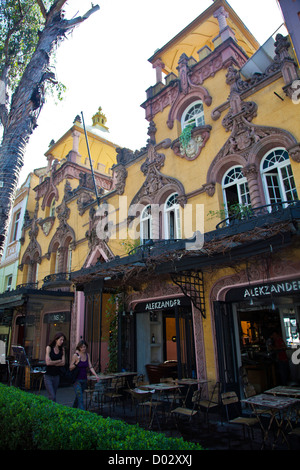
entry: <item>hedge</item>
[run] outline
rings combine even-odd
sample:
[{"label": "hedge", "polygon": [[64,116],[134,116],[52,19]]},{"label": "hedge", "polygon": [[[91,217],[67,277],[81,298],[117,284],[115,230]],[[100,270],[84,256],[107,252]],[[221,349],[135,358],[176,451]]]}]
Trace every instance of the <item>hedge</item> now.
[{"label": "hedge", "polygon": [[52,402],[48,398],[32,394],[0,383],[0,450],[7,450],[177,450],[203,450],[200,445],[184,441],[182,438],[175,438],[167,437],[161,433],[145,430],[136,425],[130,425],[120,420],[102,417],[94,413],[72,408]]}]

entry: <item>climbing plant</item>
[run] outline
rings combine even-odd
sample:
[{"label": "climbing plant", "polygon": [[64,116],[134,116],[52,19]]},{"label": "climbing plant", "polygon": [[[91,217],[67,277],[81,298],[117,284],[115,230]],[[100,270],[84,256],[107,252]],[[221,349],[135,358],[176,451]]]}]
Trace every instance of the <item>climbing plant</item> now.
[{"label": "climbing plant", "polygon": [[116,372],[118,367],[118,313],[122,310],[123,306],[122,298],[120,294],[112,294],[109,298],[107,302],[105,315],[109,326],[108,343],[109,363],[108,361],[107,370],[109,372]]},{"label": "climbing plant", "polygon": [[179,138],[181,145],[184,149],[187,147],[191,139],[192,135],[192,130],[194,126],[193,124],[192,124],[185,126]]}]

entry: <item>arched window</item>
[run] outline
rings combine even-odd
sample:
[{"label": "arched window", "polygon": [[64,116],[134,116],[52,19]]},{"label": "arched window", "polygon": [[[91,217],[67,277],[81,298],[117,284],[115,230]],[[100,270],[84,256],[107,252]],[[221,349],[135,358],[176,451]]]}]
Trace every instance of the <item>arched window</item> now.
[{"label": "arched window", "polygon": [[56,200],[55,202],[55,197],[53,197],[50,205],[49,215],[50,217],[54,217],[55,215],[55,206]]},{"label": "arched window", "polygon": [[230,216],[234,211],[236,214],[236,210],[232,211],[233,206],[241,205],[242,206],[246,206],[250,205],[250,198],[247,180],[243,175],[241,166],[236,166],[229,169],[225,174],[222,181],[222,185],[224,202],[225,211],[227,216]]},{"label": "arched window", "polygon": [[152,239],[152,220],[151,209],[151,205],[147,205],[143,210],[141,214],[140,221],[140,234],[141,244],[144,244],[147,240]]},{"label": "arched window", "polygon": [[167,199],[165,203],[164,211],[165,217],[165,239],[181,239],[180,220],[179,206],[177,198],[178,198],[178,194],[173,192]]},{"label": "arched window", "polygon": [[261,163],[261,170],[262,178],[266,201],[267,204],[275,204],[279,202],[293,201],[298,199],[295,183],[288,153],[285,148],[276,148],[268,152],[262,160]]},{"label": "arched window", "polygon": [[205,124],[204,115],[203,105],[202,101],[198,100],[200,101],[193,102],[184,112],[181,119],[181,128],[182,130],[189,125],[192,125],[193,127],[203,125]]}]

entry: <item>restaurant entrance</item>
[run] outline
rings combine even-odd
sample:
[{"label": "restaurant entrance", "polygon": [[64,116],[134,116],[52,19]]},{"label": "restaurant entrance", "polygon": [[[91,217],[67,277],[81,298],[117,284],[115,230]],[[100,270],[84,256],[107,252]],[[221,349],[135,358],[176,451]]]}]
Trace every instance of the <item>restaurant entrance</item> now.
[{"label": "restaurant entrance", "polygon": [[[300,377],[299,368],[293,363],[291,358],[293,353],[300,345],[299,336],[299,305],[291,303],[291,299],[285,298],[280,298],[268,305],[261,304],[247,305],[244,303],[239,303],[234,306],[239,333],[239,340],[238,349],[240,358],[239,363],[247,373],[249,382],[253,384],[258,393],[278,385],[286,385],[293,382],[300,382]],[[283,340],[287,350],[279,351],[275,351],[276,343]]]},{"label": "restaurant entrance", "polygon": [[[147,377],[147,370],[146,365],[158,366],[164,364],[170,366],[171,371],[171,364],[178,378],[196,376],[196,365],[194,339],[193,329],[192,310],[189,299],[184,298],[172,299],[138,304],[135,309],[136,317],[136,347],[137,371]],[[172,308],[158,308],[170,306]]]},{"label": "restaurant entrance", "polygon": [[[246,374],[248,380],[255,388],[257,393],[261,393],[268,389],[278,385],[294,384],[300,384],[300,366],[293,361],[293,355],[300,347],[299,327],[300,323],[300,281],[286,280],[229,289],[226,295],[225,302],[215,302],[215,318],[220,378],[226,389],[233,389],[243,395],[243,390],[241,376]],[[275,351],[276,344],[283,341],[286,347],[283,351]]]}]

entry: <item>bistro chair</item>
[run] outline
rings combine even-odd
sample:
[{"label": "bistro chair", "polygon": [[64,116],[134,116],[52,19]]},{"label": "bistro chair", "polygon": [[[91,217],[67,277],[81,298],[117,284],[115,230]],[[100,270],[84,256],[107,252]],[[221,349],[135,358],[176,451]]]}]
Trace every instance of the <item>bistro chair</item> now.
[{"label": "bistro chair", "polygon": [[115,406],[118,401],[119,404],[122,400],[123,406],[123,414],[125,414],[124,398],[125,398],[123,393],[124,389],[124,378],[122,377],[117,377],[112,379],[111,383],[107,390],[104,394],[105,399],[108,398],[110,407],[110,412],[115,409]]},{"label": "bistro chair", "polygon": [[[251,448],[252,446],[252,441],[254,438],[253,431],[253,427],[259,424],[258,418],[254,417],[249,417],[239,416],[240,410],[240,403],[239,399],[237,395],[234,391],[229,391],[231,392],[226,392],[221,394],[221,398],[222,404],[225,409],[226,413],[227,421],[230,424],[238,425],[243,427],[244,441],[246,438],[246,428],[249,437]],[[234,417],[232,419],[231,417],[233,412]],[[230,434],[228,434],[228,435],[230,439]]]},{"label": "bistro chair", "polygon": [[152,403],[153,392],[152,391],[140,388],[136,388],[130,390],[131,397],[136,409],[136,422],[141,425],[148,427],[150,426],[151,419]]},{"label": "bistro chair", "polygon": [[180,417],[184,418],[182,419],[188,418],[188,423],[190,423],[193,418],[195,418],[198,413],[199,409],[199,404],[201,397],[201,390],[197,390],[193,392],[192,401],[192,408],[184,407],[185,406],[179,407],[174,408],[176,409],[171,410],[171,414],[175,416],[176,427],[178,428]]},{"label": "bistro chair", "polygon": [[210,395],[208,399],[201,399],[198,404],[198,405],[205,415],[205,420],[206,424],[209,424],[209,413],[211,410],[215,410],[218,406],[220,410],[221,405],[220,392],[220,382],[217,381],[214,385]]}]

